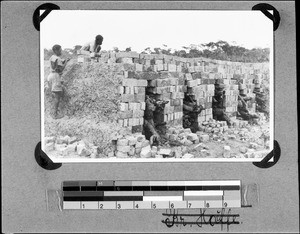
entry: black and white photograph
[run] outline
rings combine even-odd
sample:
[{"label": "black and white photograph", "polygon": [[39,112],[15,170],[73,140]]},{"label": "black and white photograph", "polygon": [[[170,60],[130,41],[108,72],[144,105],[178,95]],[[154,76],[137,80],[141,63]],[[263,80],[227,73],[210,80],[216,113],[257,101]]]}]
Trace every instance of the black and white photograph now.
[{"label": "black and white photograph", "polygon": [[40,23],[41,121],[42,150],[55,162],[223,162],[251,162],[260,161],[273,149],[274,121],[273,46],[273,23],[261,11],[172,10],[54,10]]}]

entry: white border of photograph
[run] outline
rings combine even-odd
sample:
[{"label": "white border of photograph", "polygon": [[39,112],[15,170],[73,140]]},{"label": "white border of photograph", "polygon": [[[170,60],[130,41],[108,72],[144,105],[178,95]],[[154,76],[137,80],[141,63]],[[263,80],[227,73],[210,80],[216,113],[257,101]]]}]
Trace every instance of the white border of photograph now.
[{"label": "white border of photograph", "polygon": [[[111,162],[130,162],[134,163],[139,162],[178,162],[182,163],[197,162],[259,162],[264,158],[193,158],[189,159],[171,158],[104,158],[63,158],[49,157],[55,163],[78,163]],[[265,153],[265,156],[273,150],[274,146],[274,44],[273,23],[270,19],[270,26],[272,29],[272,38],[270,47],[270,58],[269,62],[270,70],[269,68],[270,74],[270,116],[269,120],[270,122],[270,131],[269,150],[257,151],[258,152]],[[40,69],[41,107],[41,146],[43,151],[44,139],[44,116],[45,118],[44,109],[44,67],[44,50],[45,46],[42,39],[44,30],[43,26],[43,22],[41,22],[40,33]],[[113,12],[118,11],[141,11],[146,12],[143,10],[59,10],[60,12],[65,11],[78,11],[82,12],[84,11],[88,12],[113,11]],[[197,12],[201,11],[220,12],[225,11],[211,10],[175,10],[177,11],[186,12],[197,11]],[[259,11],[245,11],[239,10],[239,12],[251,12],[255,14],[264,14]],[[234,12],[238,12],[238,10],[226,10],[226,12],[232,11]],[[176,11],[174,10],[162,10],[164,11]],[[152,11],[162,11],[160,10],[152,10]],[[271,161],[274,159],[272,157]],[[151,10],[146,10],[147,11],[151,11]],[[268,20],[266,16],[264,16]]]}]

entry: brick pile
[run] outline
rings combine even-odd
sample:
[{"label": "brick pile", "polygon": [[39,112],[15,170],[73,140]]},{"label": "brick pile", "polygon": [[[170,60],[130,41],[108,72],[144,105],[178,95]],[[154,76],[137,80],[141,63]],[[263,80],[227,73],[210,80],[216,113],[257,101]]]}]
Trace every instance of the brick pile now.
[{"label": "brick pile", "polygon": [[[117,91],[120,96],[119,103],[119,118],[118,123],[121,128],[130,128],[133,132],[142,132],[146,93],[152,95],[155,99],[160,100],[169,101],[165,106],[163,120],[169,125],[182,125],[183,111],[183,100],[186,94],[192,95],[198,105],[202,105],[205,108],[198,117],[198,121],[200,124],[208,121],[213,118],[212,112],[212,102],[215,91],[220,85],[225,89],[225,95],[223,105],[227,114],[234,120],[236,116],[238,101],[238,94],[246,94],[255,98],[254,89],[261,91],[261,83],[267,70],[266,65],[241,63],[226,61],[213,60],[204,58],[184,58],[160,54],[139,54],[135,52],[102,52],[101,57],[96,59],[98,62],[111,63],[120,63],[124,64],[124,70],[120,77],[121,81]],[[248,102],[249,108],[255,112],[255,102]],[[86,59],[87,55],[80,54],[79,60]]]},{"label": "brick pile", "polygon": [[[146,107],[145,102],[145,98],[147,82],[146,80],[141,80],[133,78],[127,78],[127,72],[125,67],[125,70],[121,76],[121,82],[119,86],[117,91],[119,95],[119,106],[118,111],[119,109],[118,116],[119,116],[118,123],[120,127],[127,127],[131,128],[133,132],[142,132],[142,128],[144,121],[144,111]],[[129,59],[131,58],[126,58],[120,57],[123,59]]]},{"label": "brick pile", "polygon": [[150,151],[150,155],[145,154],[146,148],[147,150],[150,146],[150,141],[146,140],[145,136],[141,134],[135,133],[136,134],[126,135],[115,135],[117,136],[113,139],[114,149],[114,150],[109,153],[108,156],[111,157],[123,158],[134,157],[151,157],[151,153]]},{"label": "brick pile", "polygon": [[168,101],[165,106],[163,114],[163,121],[170,125],[177,124],[181,125],[182,121],[183,113],[183,102],[184,94],[186,91],[186,87],[184,83],[184,76],[182,72],[183,65],[184,60],[180,58],[175,59],[173,56],[163,55],[155,55],[141,54],[140,57],[139,63],[142,64],[145,72],[150,72],[151,76],[145,76],[148,81],[148,86],[146,90],[148,94],[158,100]]},{"label": "brick pile", "polygon": [[199,127],[199,130],[204,132],[207,133],[222,133],[227,131],[228,130],[228,126],[226,121],[217,121],[212,119],[208,121],[206,121],[201,123]]}]

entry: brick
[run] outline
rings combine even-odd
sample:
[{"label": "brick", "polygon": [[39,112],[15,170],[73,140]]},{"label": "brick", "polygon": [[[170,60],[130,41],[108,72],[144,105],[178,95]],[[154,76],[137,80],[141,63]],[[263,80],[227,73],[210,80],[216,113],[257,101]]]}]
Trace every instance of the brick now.
[{"label": "brick", "polygon": [[142,142],[138,142],[138,140],[135,145],[135,148],[142,148]]},{"label": "brick", "polygon": [[119,111],[118,114],[119,119],[125,119],[132,118],[132,111],[128,110],[126,111]]},{"label": "brick", "polygon": [[186,81],[193,80],[193,78],[191,74],[190,73],[186,73],[185,75],[185,79],[188,80]]},{"label": "brick", "polygon": [[134,86],[145,87],[149,84],[148,83],[147,80],[136,80],[136,85]]},{"label": "brick", "polygon": [[126,86],[124,87],[125,91],[124,93],[127,94],[134,94],[134,90],[133,87]]},{"label": "brick", "polygon": [[128,153],[126,152],[116,151],[115,156],[118,158],[127,158],[128,157]]},{"label": "brick", "polygon": [[147,146],[142,148],[141,150],[140,157],[145,158],[150,158],[151,156],[151,149],[150,145]]},{"label": "brick", "polygon": [[178,72],[182,72],[182,66],[181,65],[177,65],[176,68],[177,73]]},{"label": "brick", "polygon": [[133,119],[131,118],[129,118],[128,121],[128,126],[131,127],[135,124],[133,124]]},{"label": "brick", "polygon": [[191,80],[187,81],[187,86],[189,87],[193,87],[198,85],[198,81],[196,80]]},{"label": "brick", "polygon": [[132,102],[128,104],[128,109],[130,110],[134,110],[141,109],[137,106],[139,106],[139,103]]},{"label": "brick", "polygon": [[184,96],[184,93],[182,92],[172,92],[171,95],[171,99],[182,98],[183,100]]},{"label": "brick", "polygon": [[130,151],[130,146],[128,145],[124,146],[118,145],[117,148],[117,150],[122,152],[126,153]]},{"label": "brick", "polygon": [[125,86],[137,86],[137,81],[138,81],[140,80],[133,79],[127,78],[129,79],[123,79],[122,81],[122,85]]},{"label": "brick", "polygon": [[170,149],[160,149],[158,152],[158,154],[163,155],[172,156],[172,150]]},{"label": "brick", "polygon": [[127,58],[123,57],[125,58],[117,58],[116,62],[119,63],[129,64],[133,64],[133,59],[131,58],[125,57]]},{"label": "brick", "polygon": [[[135,118],[137,117],[133,118],[133,126],[135,126],[139,125],[139,118]],[[139,117],[141,116],[136,116]]]},{"label": "brick", "polygon": [[193,142],[197,140],[198,140],[198,138],[197,134],[193,133],[189,133],[187,136],[187,139]]},{"label": "brick", "polygon": [[179,77],[178,80],[178,85],[184,85],[185,83],[185,78],[183,77]]},{"label": "brick", "polygon": [[203,71],[203,67],[202,66],[198,66],[198,65],[193,68],[195,68],[195,72],[199,72]]},{"label": "brick", "polygon": [[169,78],[169,85],[173,86],[177,86],[178,84],[178,79],[176,78]]},{"label": "brick", "polygon": [[123,86],[118,86],[117,91],[117,93],[121,94],[125,94],[124,93],[125,90]]},{"label": "brick", "polygon": [[135,94],[144,93],[146,92],[145,87],[134,87],[134,92]]},{"label": "brick", "polygon": [[145,100],[145,93],[143,94],[134,94],[134,98],[133,101],[138,102],[144,102]]},{"label": "brick", "polygon": [[135,95],[141,95],[139,94],[122,94],[121,97],[121,101],[124,102],[134,102],[135,100]]},{"label": "brick", "polygon": [[154,65],[157,67],[157,71],[163,71],[164,69],[164,65],[163,64]]},{"label": "brick", "polygon": [[[144,111],[142,110],[133,110],[132,115],[132,117],[137,118],[145,116],[144,115]],[[133,125],[138,125],[141,123],[137,122],[135,122],[137,123]]]},{"label": "brick", "polygon": [[168,64],[168,71],[172,72],[176,72],[177,71],[176,66],[177,65],[172,64]]},{"label": "brick", "polygon": [[116,53],[116,58],[138,58],[141,56],[136,52],[120,52]]},{"label": "brick", "polygon": [[153,89],[153,93],[158,94],[162,94],[170,91],[169,88],[169,86],[164,86],[166,87],[156,87]]},{"label": "brick", "polygon": [[168,64],[163,64],[164,68],[164,71],[168,71]]},{"label": "brick", "polygon": [[183,159],[187,159],[194,158],[194,155],[192,154],[187,153],[182,156]]},{"label": "brick", "polygon": [[150,141],[148,140],[144,140],[142,143],[142,148],[147,146],[150,145]]},{"label": "brick", "polygon": [[200,134],[199,140],[202,142],[208,142],[209,140],[209,135],[205,134],[201,135]]},{"label": "brick", "polygon": [[154,61],[156,65],[161,64],[163,64],[165,62],[161,59],[155,59]]},{"label": "brick", "polygon": [[117,146],[124,146],[128,145],[129,142],[128,139],[124,138],[121,138],[117,140]]},{"label": "brick", "polygon": [[146,104],[145,102],[141,102],[140,105],[141,103],[141,110],[145,110]]},{"label": "brick", "polygon": [[128,109],[128,103],[119,103],[119,110],[122,111],[127,111]]},{"label": "brick", "polygon": [[135,63],[135,70],[138,71],[143,72],[143,65],[141,64]]}]

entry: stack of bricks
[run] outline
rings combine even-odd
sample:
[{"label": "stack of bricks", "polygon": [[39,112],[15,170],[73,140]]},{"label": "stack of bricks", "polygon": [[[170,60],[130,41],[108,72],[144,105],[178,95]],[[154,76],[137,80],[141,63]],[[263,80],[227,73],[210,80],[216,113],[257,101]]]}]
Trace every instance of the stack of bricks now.
[{"label": "stack of bricks", "polygon": [[224,103],[225,107],[226,113],[228,113],[230,118],[234,119],[236,118],[238,102],[239,89],[237,88],[239,87],[234,80],[231,80],[230,83],[225,91]]},{"label": "stack of bricks", "polygon": [[201,122],[206,121],[212,118],[212,99],[214,95],[214,84],[202,84],[202,82],[209,83],[206,81],[210,79],[201,79],[201,72],[199,76],[198,73],[187,73],[185,74],[186,80],[187,92],[197,103],[197,105],[202,105],[203,108],[206,108],[199,114],[198,118],[198,122]]},{"label": "stack of bricks", "polygon": [[252,98],[251,100],[247,101],[247,107],[249,111],[253,113],[256,111],[255,94],[257,92],[263,92],[263,89],[261,88],[263,73],[262,73],[264,69],[261,65],[262,64],[255,65],[257,64],[244,64],[241,68],[241,74],[234,74],[233,79],[235,79],[237,82],[239,86],[239,94]]},{"label": "stack of bricks", "polygon": [[184,91],[185,93],[185,88],[183,85],[179,85],[178,80],[177,78],[171,77],[167,78],[152,80],[149,81],[149,85],[147,88],[147,92],[150,94],[154,95],[154,97],[158,100],[162,100],[167,101],[169,102],[165,105],[164,112],[164,122],[170,123],[175,122],[180,122],[182,118]]},{"label": "stack of bricks", "polygon": [[183,60],[181,59],[175,60],[174,57],[166,55],[155,55],[141,54],[139,62],[144,65],[144,71],[150,73],[145,77],[148,81],[147,93],[153,97],[157,100],[168,101],[165,105],[164,112],[163,121],[167,123],[167,125],[174,125],[182,124],[183,110],[183,102],[184,94],[186,91],[186,87],[184,84],[184,75],[181,73],[182,69]]},{"label": "stack of bricks", "polygon": [[[144,123],[144,111],[146,107],[145,100],[146,90],[147,84],[148,86],[147,80],[134,78],[135,77],[128,77],[128,73],[132,72],[132,70],[136,70],[136,65],[133,64],[134,59],[138,58],[139,54],[132,52],[124,52],[115,54],[116,61],[119,61],[125,64],[132,64],[132,66],[123,66],[123,73],[120,78],[121,82],[119,86],[117,91],[120,97],[119,101],[118,116],[119,117],[118,122],[119,126],[131,129],[132,133],[142,132],[142,127]],[[112,58],[111,54],[108,59]]]},{"label": "stack of bricks", "polygon": [[143,148],[144,148],[151,145],[150,144],[149,140],[146,140],[144,135],[143,135],[139,133],[134,133],[136,134],[128,135],[117,135],[117,137],[113,139],[114,145],[114,150],[110,153],[110,157],[124,158],[133,157],[140,157],[140,154]]},{"label": "stack of bricks", "polygon": [[[195,102],[196,100],[197,105],[201,105],[205,109],[201,111],[198,117],[198,122],[202,122],[212,118],[212,98],[214,94],[214,82],[213,78],[209,75],[207,67],[208,67],[208,63],[201,58],[186,58],[184,63],[183,68],[185,79],[185,84],[187,88],[187,93]],[[186,97],[188,102],[190,100]]]}]

